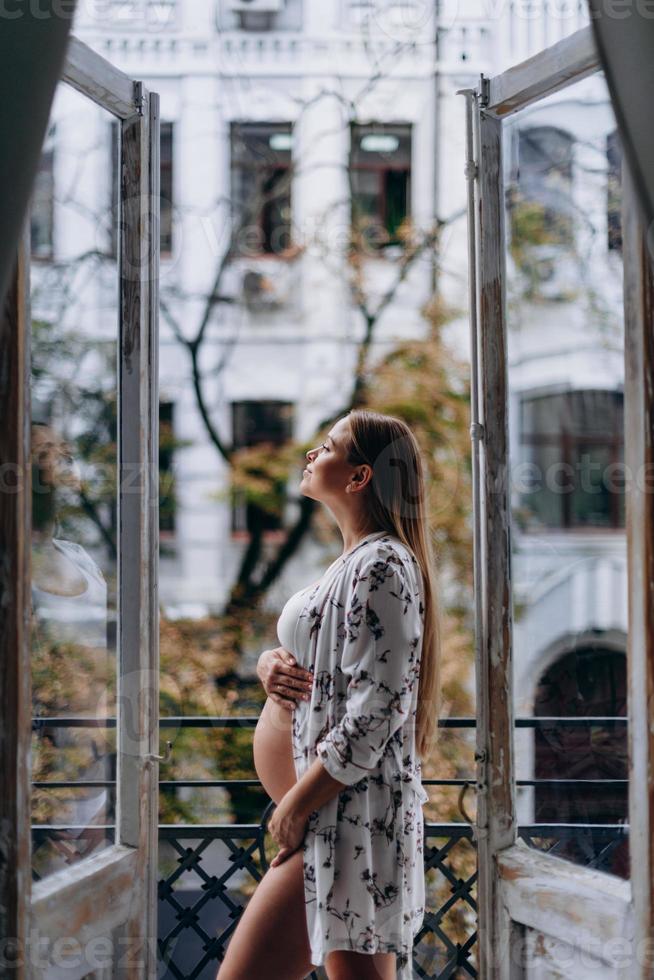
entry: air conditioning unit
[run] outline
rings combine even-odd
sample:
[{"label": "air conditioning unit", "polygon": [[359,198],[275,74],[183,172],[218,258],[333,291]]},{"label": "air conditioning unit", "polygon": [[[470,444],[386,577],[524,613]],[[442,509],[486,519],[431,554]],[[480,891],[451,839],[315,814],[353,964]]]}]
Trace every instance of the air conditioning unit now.
[{"label": "air conditioning unit", "polygon": [[279,282],[255,268],[246,268],[243,272],[241,283],[241,298],[246,308],[251,312],[263,312],[278,309],[283,303],[283,294]]},{"label": "air conditioning unit", "polygon": [[286,0],[228,0],[228,5],[230,10],[237,13],[270,14],[282,11]]}]

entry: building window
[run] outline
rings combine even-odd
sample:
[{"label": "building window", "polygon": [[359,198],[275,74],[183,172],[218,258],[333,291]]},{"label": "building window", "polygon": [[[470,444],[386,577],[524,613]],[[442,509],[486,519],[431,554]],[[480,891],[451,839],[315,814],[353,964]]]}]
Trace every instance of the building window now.
[{"label": "building window", "polygon": [[268,9],[255,10],[247,10],[248,2],[252,8],[257,5],[250,0],[235,0],[233,7],[237,18],[238,28],[245,31],[263,32],[273,30],[277,25],[279,9],[271,9],[279,6],[275,3],[260,4]]},{"label": "building window", "polygon": [[622,233],[621,210],[622,186],[622,146],[617,129],[607,135],[606,142],[607,172],[607,241],[608,249],[613,251],[622,252]]},{"label": "building window", "polygon": [[171,533],[175,531],[176,521],[176,499],[173,460],[175,443],[174,434],[174,403],[162,401],[159,405],[159,479],[160,493],[159,526],[161,532]]},{"label": "building window", "polygon": [[177,0],[112,0],[112,3],[96,4],[95,18],[99,21],[105,21],[107,26],[118,27],[161,29],[175,27],[177,22]]},{"label": "building window", "polygon": [[241,255],[280,254],[291,246],[291,179],[292,129],[290,124],[233,123],[231,127],[231,163],[233,238],[236,252]]},{"label": "building window", "polygon": [[607,390],[582,390],[527,398],[522,400],[520,428],[524,467],[520,476],[521,496],[518,516],[524,527],[580,528],[587,527],[624,528],[624,467],[623,392]]},{"label": "building window", "polygon": [[34,259],[51,259],[53,255],[54,213],[54,148],[46,142],[40,161],[34,184],[31,203],[30,224],[31,254]]},{"label": "building window", "polygon": [[351,133],[350,168],[352,220],[353,230],[364,238],[364,243],[374,248],[401,243],[401,229],[410,212],[411,148],[411,125],[376,124],[372,125],[352,124]]},{"label": "building window", "polygon": [[[292,438],[293,422],[293,403],[269,400],[265,401],[244,401],[232,403],[232,445],[235,450],[266,445],[273,454],[276,448]],[[277,530],[282,528],[281,511],[285,495],[285,480],[279,480],[261,490],[267,497],[267,508],[247,499],[242,491],[235,491],[232,513],[232,531]],[[252,472],[253,482],[258,474]]]},{"label": "building window", "polygon": [[[534,822],[539,823],[613,824],[628,821],[628,738],[626,725],[596,723],[588,726],[559,725],[553,721],[534,731],[534,775],[536,779],[557,782],[537,784],[534,796]],[[579,717],[608,718],[625,717],[627,713],[626,680],[626,659],[623,653],[603,648],[600,644],[573,650],[558,659],[543,675],[536,689],[533,715],[546,718]],[[557,856],[586,865],[591,854],[597,857],[606,847],[606,842],[589,830],[581,828],[557,847]],[[629,849],[626,837],[611,854],[606,870],[629,879]],[[606,780],[623,782],[591,785],[578,784],[575,780]]]},{"label": "building window", "polygon": [[238,30],[262,33],[270,31],[281,32],[302,30],[304,5],[303,0],[215,0],[215,18],[217,30],[221,33]]},{"label": "building window", "polygon": [[569,247],[574,246],[574,213],[572,196],[573,140],[570,133],[548,126],[517,129],[517,180],[515,185],[514,198],[511,202],[512,214],[512,236],[517,242],[534,245],[553,244]]},{"label": "building window", "polygon": [[379,12],[375,6],[374,0],[346,0],[346,12],[348,21],[355,26],[368,28],[376,22],[374,20],[376,12],[379,16]]},{"label": "building window", "polygon": [[[160,250],[162,256],[171,256],[173,244],[173,122],[161,122],[160,127]],[[111,125],[110,150],[111,158],[111,209],[110,250],[113,257],[117,256],[117,237],[119,222],[119,209],[120,191],[118,175],[119,169],[118,122],[113,121]]]}]

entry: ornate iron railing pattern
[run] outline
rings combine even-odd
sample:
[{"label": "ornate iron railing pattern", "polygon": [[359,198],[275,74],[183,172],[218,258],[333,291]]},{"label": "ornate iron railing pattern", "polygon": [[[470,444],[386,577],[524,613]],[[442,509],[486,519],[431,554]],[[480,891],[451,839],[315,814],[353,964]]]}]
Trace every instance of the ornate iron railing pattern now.
[{"label": "ornate iron railing pattern", "polygon": [[[269,801],[259,823],[212,825],[160,825],[159,936],[160,980],[212,980],[248,899],[269,865],[266,850],[267,822],[275,806]],[[415,977],[441,980],[476,976],[476,866],[473,827],[468,823],[425,823],[424,854],[427,899],[425,918],[414,945],[413,968]],[[581,842],[586,866],[607,870],[614,852],[628,837],[628,824],[600,825],[572,824],[535,824],[519,826],[519,836],[530,845],[561,855],[570,842]],[[113,827],[74,828],[48,825],[33,827],[34,845],[48,841],[65,850],[65,839],[86,840],[102,831],[112,840]],[[240,718],[167,718],[161,720],[161,728],[239,727],[256,725],[257,717]],[[621,718],[516,719],[516,727],[537,727],[554,723],[574,726],[626,724],[627,719]],[[179,787],[215,787],[260,786],[259,779],[161,780],[161,790]],[[70,727],[112,727],[114,720],[63,719],[35,719],[35,729],[40,725]],[[533,786],[555,783],[582,785],[623,785],[627,780],[532,780],[517,780],[518,785]],[[76,786],[113,786],[111,780],[58,781],[37,784],[55,789]],[[424,779],[425,786],[474,786],[474,779]],[[474,719],[442,719],[439,725],[450,728],[474,728]],[[324,980],[324,970],[312,972],[311,980]]]}]

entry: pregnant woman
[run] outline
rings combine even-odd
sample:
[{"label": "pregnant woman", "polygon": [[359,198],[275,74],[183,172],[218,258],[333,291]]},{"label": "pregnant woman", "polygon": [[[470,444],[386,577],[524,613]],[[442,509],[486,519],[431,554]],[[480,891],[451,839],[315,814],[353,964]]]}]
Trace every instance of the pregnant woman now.
[{"label": "pregnant woman", "polygon": [[322,444],[310,452],[299,490],[329,508],[342,532],[344,553],[315,581],[289,598],[278,620],[279,647],[262,652],[257,668],[268,697],[255,730],[254,755],[257,774],[276,806],[268,827],[280,849],[240,918],[217,976],[221,980],[303,980],[315,966],[323,965],[329,980],[410,980],[413,940],[424,919],[423,804],[428,797],[421,784],[421,762],[435,738],[439,706],[439,622],[431,543],[428,529],[422,464],[416,439],[402,419],[357,409],[335,422]]}]

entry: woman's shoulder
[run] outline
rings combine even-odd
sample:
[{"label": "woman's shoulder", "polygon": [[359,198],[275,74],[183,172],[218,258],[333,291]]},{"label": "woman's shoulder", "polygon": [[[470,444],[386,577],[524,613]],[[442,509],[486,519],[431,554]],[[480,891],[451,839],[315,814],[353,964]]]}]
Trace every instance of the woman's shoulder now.
[{"label": "woman's shoulder", "polygon": [[389,532],[364,543],[357,557],[356,566],[357,570],[378,563],[394,566],[399,570],[415,576],[419,571],[419,564],[411,548],[403,542],[395,535]]},{"label": "woman's shoulder", "polygon": [[395,598],[401,598],[405,604],[417,601],[416,608],[420,610],[424,597],[424,583],[420,565],[412,549],[395,535],[390,533],[365,543],[350,576],[350,585],[353,591],[359,594],[361,601],[375,593],[378,610],[388,602],[394,604]]}]

